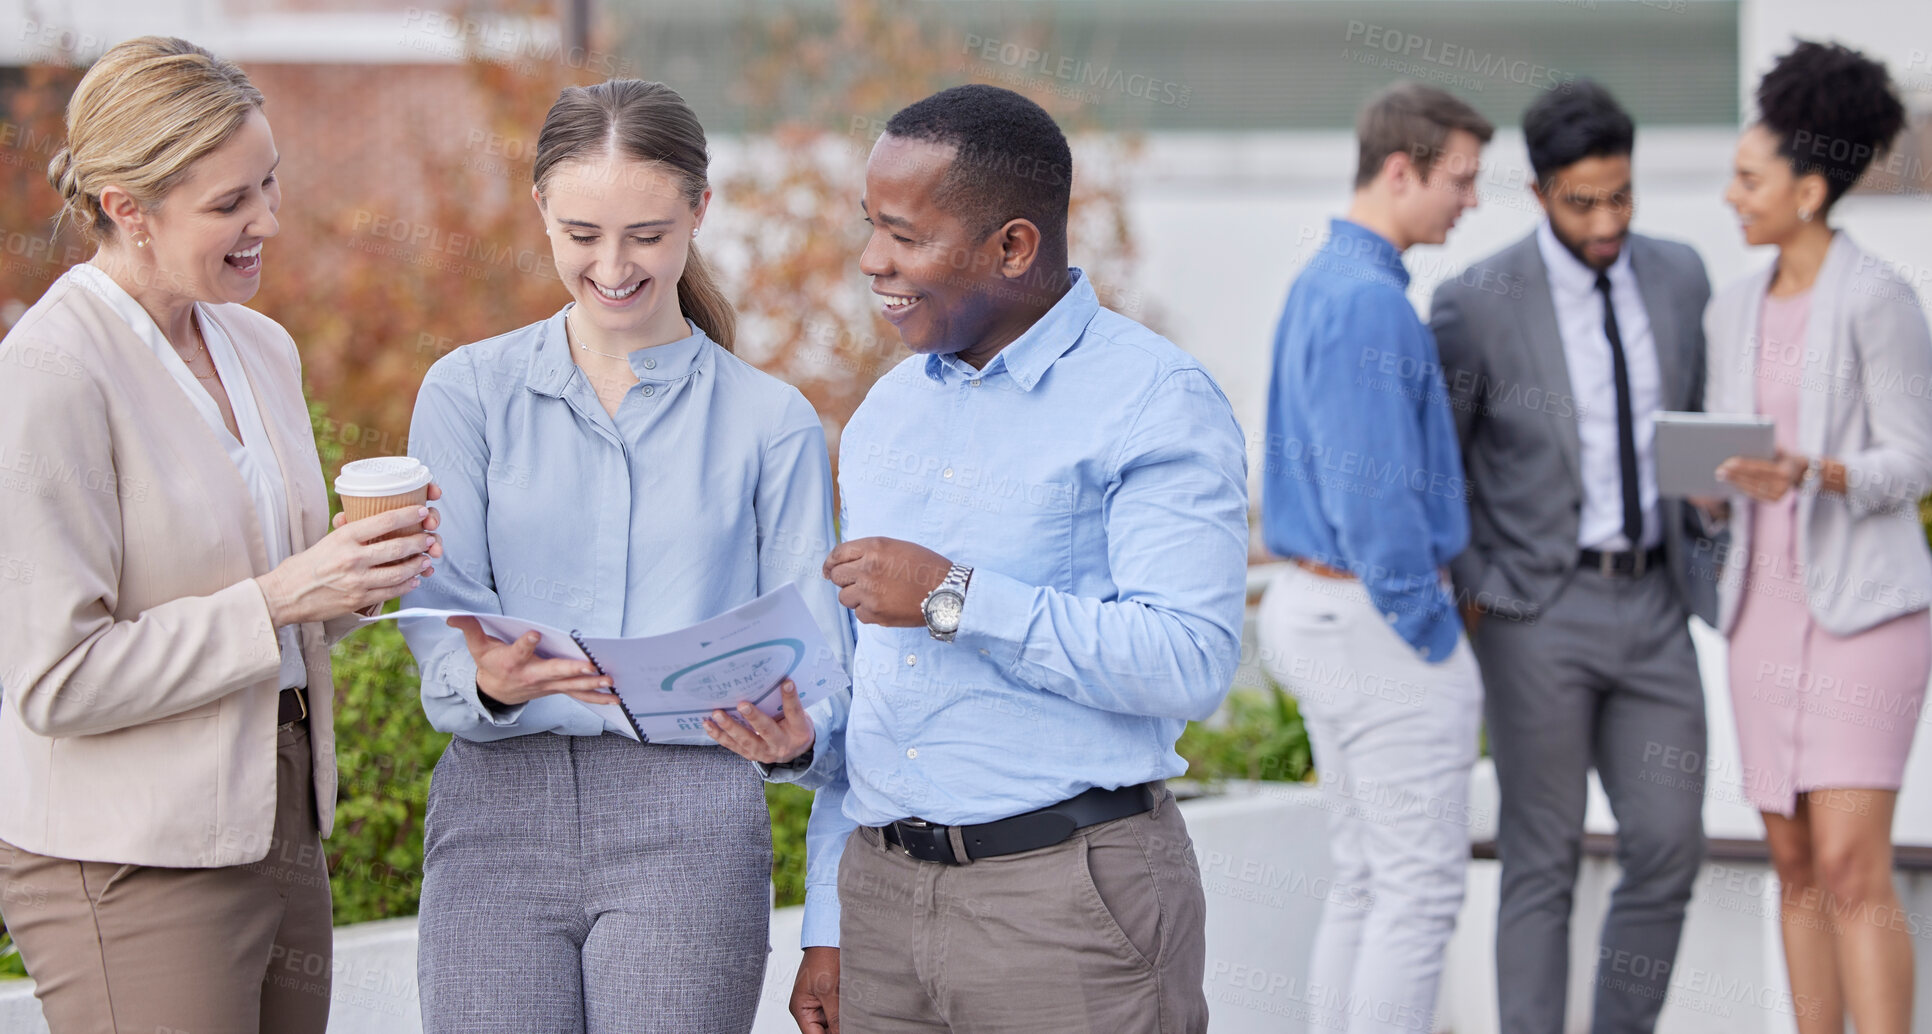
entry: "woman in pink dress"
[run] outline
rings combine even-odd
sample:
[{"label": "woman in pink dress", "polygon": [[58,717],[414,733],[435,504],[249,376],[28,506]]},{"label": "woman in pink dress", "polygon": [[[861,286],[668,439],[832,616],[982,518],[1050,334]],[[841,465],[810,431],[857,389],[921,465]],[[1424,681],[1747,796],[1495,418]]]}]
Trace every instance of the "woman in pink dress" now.
[{"label": "woman in pink dress", "polygon": [[1739,491],[1730,511],[1733,540],[1720,582],[1720,628],[1730,636],[1729,672],[1747,796],[1762,813],[1772,859],[1782,884],[1781,923],[1798,1028],[1802,1034],[1840,1034],[1848,1012],[1860,1034],[1905,1034],[1912,1013],[1912,948],[1892,882],[1891,821],[1932,664],[1932,564],[1916,506],[1932,478],[1932,405],[1921,395],[1932,378],[1932,335],[1911,288],[1826,221],[1833,205],[1900,130],[1904,114],[1883,66],[1843,47],[1805,42],[1783,57],[1758,86],[1759,119],[1740,139],[1726,200],[1737,210],[1748,244],[1778,246],[1776,265],[1719,293],[1706,313],[1709,365],[1706,408],[1712,412],[1754,413],[1774,420],[1776,452],[1772,459],[1733,457],[1717,473]]}]

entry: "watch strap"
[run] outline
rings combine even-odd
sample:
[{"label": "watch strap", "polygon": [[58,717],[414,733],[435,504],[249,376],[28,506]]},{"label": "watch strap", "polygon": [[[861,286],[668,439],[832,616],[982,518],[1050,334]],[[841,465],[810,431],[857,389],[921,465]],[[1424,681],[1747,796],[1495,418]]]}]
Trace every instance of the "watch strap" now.
[{"label": "watch strap", "polygon": [[815,743],[796,757],[788,761],[775,763],[754,762],[761,775],[768,779],[777,772],[786,771],[801,771],[809,768],[815,757]]},{"label": "watch strap", "polygon": [[931,636],[942,642],[951,642],[957,634],[958,626],[943,632],[933,627],[931,623],[930,608],[933,598],[943,593],[949,593],[959,596],[962,611],[967,589],[970,583],[972,568],[959,563],[953,563],[941,583],[928,593],[921,605],[922,618]]}]

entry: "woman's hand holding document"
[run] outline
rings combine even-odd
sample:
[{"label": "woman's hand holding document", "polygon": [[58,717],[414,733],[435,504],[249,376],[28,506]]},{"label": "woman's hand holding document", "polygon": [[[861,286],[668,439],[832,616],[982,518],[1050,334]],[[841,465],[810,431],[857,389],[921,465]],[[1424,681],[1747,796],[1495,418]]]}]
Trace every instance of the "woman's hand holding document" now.
[{"label": "woman's hand holding document", "polygon": [[[705,720],[719,710],[735,711],[741,702],[774,719],[785,712],[781,683],[794,684],[799,709],[846,687],[848,679],[793,584],[788,583],[726,613],[677,631],[633,638],[601,638],[503,615],[413,608],[366,620],[440,618],[463,630],[478,663],[478,685],[494,702],[511,705],[546,695],[562,695],[599,714],[610,730],[647,742],[701,744],[715,742],[704,730]],[[741,721],[752,721],[747,712],[739,712]]]},{"label": "woman's hand holding document", "polygon": [[610,689],[611,680],[587,660],[542,655],[538,652],[545,634],[533,629],[504,642],[484,630],[481,616],[450,616],[445,623],[462,631],[477,668],[476,685],[488,704],[514,706],[542,696],[561,693],[589,705],[616,705],[620,700]]}]

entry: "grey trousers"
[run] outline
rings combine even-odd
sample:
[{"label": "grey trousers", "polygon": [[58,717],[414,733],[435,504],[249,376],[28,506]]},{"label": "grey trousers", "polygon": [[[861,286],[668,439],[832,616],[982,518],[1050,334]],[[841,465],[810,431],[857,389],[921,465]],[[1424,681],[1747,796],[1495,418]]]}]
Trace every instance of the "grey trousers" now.
[{"label": "grey trousers", "polygon": [[1501,793],[1498,846],[1502,870],[1496,953],[1502,1034],[1558,1034],[1563,1031],[1570,966],[1569,926],[1586,803],[1587,770],[1595,766],[1618,824],[1617,857],[1621,871],[1601,936],[1594,974],[1593,1034],[1636,1034],[1653,1030],[1667,992],[1687,903],[1705,850],[1701,819],[1706,730],[1703,694],[1685,611],[1663,569],[1636,578],[1613,578],[1581,570],[1533,623],[1486,616],[1472,638],[1485,682],[1488,731]]},{"label": "grey trousers", "polygon": [[743,1034],[753,1024],[769,948],[771,833],[761,782],[749,763],[717,747],[639,744],[616,736],[574,737],[544,733],[485,743],[454,739],[435,769],[428,798],[418,973],[424,1028],[428,1034],[650,1034]]},{"label": "grey trousers", "polygon": [[1201,1034],[1206,1031],[1204,893],[1192,843],[1171,793],[1162,790],[1151,812],[1090,826],[1059,845],[952,866],[915,860],[885,842],[876,828],[857,828],[844,849],[838,877],[841,908],[841,1028],[854,1034]]}]

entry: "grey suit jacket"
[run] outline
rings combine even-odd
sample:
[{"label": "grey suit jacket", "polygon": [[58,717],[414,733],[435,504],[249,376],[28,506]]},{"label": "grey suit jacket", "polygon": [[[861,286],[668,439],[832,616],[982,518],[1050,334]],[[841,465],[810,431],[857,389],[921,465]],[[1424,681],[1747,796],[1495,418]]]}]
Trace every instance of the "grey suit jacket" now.
[{"label": "grey suit jacket", "polygon": [[[1925,609],[1932,598],[1932,566],[1917,505],[1932,484],[1932,335],[1908,274],[1864,251],[1842,230],[1836,234],[1814,284],[1803,352],[1797,434],[1799,453],[1838,459],[1847,467],[1848,494],[1841,496],[1802,492],[1797,501],[1798,540],[1810,610],[1820,625],[1837,636],[1848,636],[1901,615]],[[1711,412],[1752,413],[1756,411],[1759,316],[1773,270],[1767,268],[1726,287],[1710,304],[1704,322],[1710,339],[1708,404]],[[1750,546],[1751,500],[1739,494],[1732,499],[1732,544],[1723,553],[1719,628],[1729,634],[1736,619]]]},{"label": "grey suit jacket", "polygon": [[[1436,290],[1430,315],[1458,430],[1470,492],[1471,545],[1450,565],[1459,599],[1504,616],[1532,621],[1576,572],[1582,492],[1577,411],[1548,277],[1534,232],[1520,241],[1476,263]],[[1702,315],[1711,291],[1701,258],[1688,245],[1632,234],[1628,239],[1632,270],[1649,317],[1658,357],[1664,410],[1700,410],[1706,366]],[[1708,560],[1712,550],[1691,548],[1688,508],[1679,500],[1658,500],[1673,581],[1688,609],[1710,620],[1715,614],[1713,576],[1690,571],[1695,554]],[[1610,404],[1608,400],[1586,399],[1582,406]]]}]

